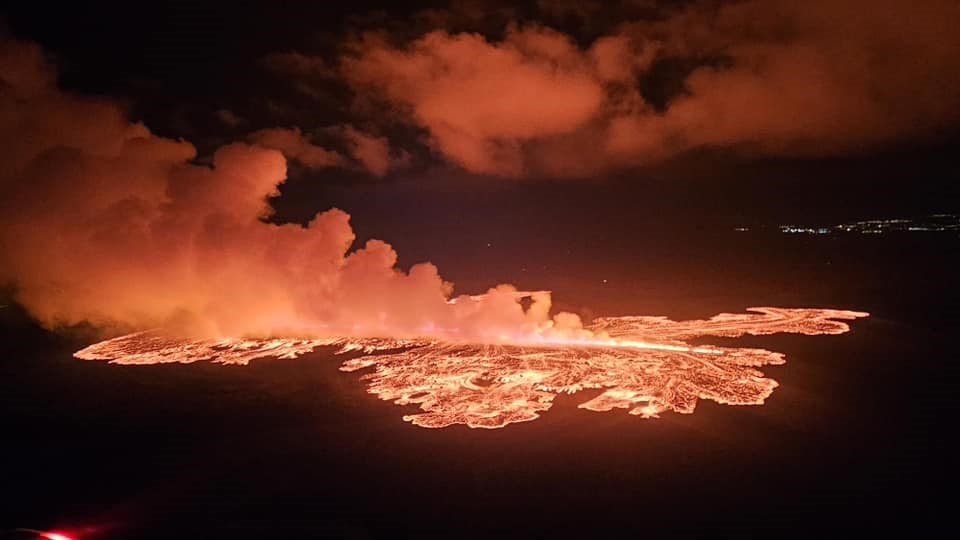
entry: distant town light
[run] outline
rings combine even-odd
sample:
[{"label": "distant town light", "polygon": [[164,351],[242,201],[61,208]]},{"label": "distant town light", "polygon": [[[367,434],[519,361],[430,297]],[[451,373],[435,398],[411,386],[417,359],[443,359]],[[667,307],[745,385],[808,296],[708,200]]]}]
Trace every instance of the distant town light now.
[{"label": "distant town light", "polygon": [[[825,235],[837,232],[844,232],[866,234],[876,234],[910,232],[955,232],[960,233],[960,214],[935,214],[925,217],[913,219],[907,218],[866,220],[823,227],[811,227],[795,225],[778,225],[780,232],[788,234],[808,234]],[[734,232],[745,232],[751,230],[747,227],[735,227]]]}]

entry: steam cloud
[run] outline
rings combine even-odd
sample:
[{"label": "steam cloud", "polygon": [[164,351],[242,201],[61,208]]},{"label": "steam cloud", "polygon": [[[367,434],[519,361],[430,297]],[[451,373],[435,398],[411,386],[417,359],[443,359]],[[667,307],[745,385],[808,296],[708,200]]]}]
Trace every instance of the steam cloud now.
[{"label": "steam cloud", "polygon": [[[248,135],[248,141],[263,147],[278,150],[288,159],[296,162],[309,169],[319,169],[331,167],[347,167],[350,161],[337,151],[327,149],[312,143],[306,135],[297,127],[290,128],[270,128],[259,130]],[[345,141],[349,154],[361,168],[376,177],[383,177],[390,170],[404,167],[409,160],[409,155],[402,151],[393,155],[387,138],[367,133],[349,125],[343,125],[332,130]]]},{"label": "steam cloud", "polygon": [[248,136],[249,141],[264,147],[277,150],[284,154],[288,159],[296,161],[308,168],[315,169],[340,166],[344,164],[344,158],[338,153],[313,144],[303,134],[299,128],[270,128],[257,131]]},{"label": "steam cloud", "polygon": [[[960,35],[952,28],[960,17],[960,3],[948,0],[909,3],[898,1],[752,0],[741,2],[692,2],[684,9],[625,23],[583,47],[571,37],[537,23],[515,23],[498,40],[446,28],[470,18],[471,9],[458,13],[429,12],[433,29],[409,41],[382,31],[360,35],[340,57],[340,71],[361,100],[385,101],[398,121],[427,130],[431,147],[445,159],[474,173],[519,176],[535,174],[562,176],[588,175],[611,168],[641,165],[697,148],[731,148],[752,154],[809,156],[848,153],[956,127],[960,112]],[[669,62],[695,64],[682,80],[682,88],[664,104],[653,103],[642,90],[641,81]],[[587,22],[598,13],[579,2],[541,2],[541,17],[574,16]],[[313,70],[302,55],[297,65],[303,74]]]},{"label": "steam cloud", "polygon": [[[75,96],[58,90],[55,71],[36,45],[10,40],[0,42],[0,139],[6,164],[0,171],[0,188],[5,193],[0,220],[0,283],[13,283],[18,301],[49,328],[86,322],[102,327],[161,328],[198,337],[296,334],[397,337],[422,335],[491,340],[523,334],[582,333],[579,318],[568,313],[549,319],[550,294],[532,293],[532,305],[525,311],[514,288],[501,285],[482,298],[462,297],[451,301],[452,285],[442,280],[432,263],[417,264],[406,273],[396,268],[397,255],[387,243],[375,239],[351,253],[354,236],[347,213],[334,209],[318,214],[306,227],[263,222],[273,212],[267,201],[286,176],[286,159],[278,152],[260,145],[232,144],[216,150],[211,167],[192,163],[197,153],[191,144],[154,136],[145,126],[129,122],[120,107],[109,101]],[[305,163],[325,164],[332,157],[310,146],[298,131],[264,131],[252,138],[267,146],[280,146]],[[383,145],[356,131],[349,134],[357,158],[372,168],[384,166]]]},{"label": "steam cloud", "polygon": [[[451,299],[452,288],[428,262],[400,271],[391,246],[375,239],[353,252],[349,215],[336,209],[318,214],[306,227],[265,223],[272,210],[266,201],[286,178],[286,157],[308,168],[359,166],[379,177],[407,163],[409,155],[392,149],[377,121],[420,129],[435,153],[471,172],[508,176],[541,175],[572,176],[643,164],[702,147],[727,147],[760,154],[815,155],[842,153],[955,128],[960,115],[959,4],[951,0],[933,0],[909,5],[907,17],[902,2],[749,1],[725,3],[691,3],[681,10],[624,23],[585,44],[543,24],[518,22],[496,39],[452,29],[453,15],[432,11],[432,28],[407,40],[383,31],[354,36],[333,63],[299,53],[282,53],[269,60],[286,74],[306,78],[311,71],[347,82],[358,101],[385,103],[389,115],[362,123],[371,133],[348,125],[335,126],[343,145],[337,152],[317,145],[299,128],[276,128],[252,132],[245,143],[225,146],[215,152],[212,166],[196,165],[193,145],[155,136],[145,126],[130,122],[118,104],[59,91],[54,70],[37,46],[13,40],[0,40],[0,144],[5,160],[0,172],[0,283],[13,283],[19,302],[50,328],[87,321],[102,327],[164,327],[203,336],[267,335],[283,333],[397,337],[430,335],[474,339],[585,332],[575,314],[560,314],[550,319],[550,294],[537,292],[525,311],[514,288],[502,285],[483,298]],[[682,90],[658,105],[643,90],[641,81],[670,61],[692,61],[696,67],[683,76]],[[594,13],[575,2],[541,2],[541,15]],[[221,121],[236,126],[244,120],[224,112]]]}]

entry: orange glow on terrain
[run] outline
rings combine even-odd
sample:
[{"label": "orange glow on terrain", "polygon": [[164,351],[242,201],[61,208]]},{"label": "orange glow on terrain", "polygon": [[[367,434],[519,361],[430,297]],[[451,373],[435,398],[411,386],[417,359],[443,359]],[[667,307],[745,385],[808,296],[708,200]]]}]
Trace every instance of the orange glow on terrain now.
[{"label": "orange glow on terrain", "polygon": [[35,535],[39,538],[42,538],[48,540],[74,540],[72,537],[62,533],[50,531],[44,531],[33,529],[23,528],[19,528],[15,530],[19,532],[31,533]]},{"label": "orange glow on terrain", "polygon": [[75,353],[76,358],[126,364],[188,363],[202,361],[244,365],[257,358],[295,358],[322,346],[337,346],[337,354],[351,354],[339,369],[349,372],[371,368],[362,378],[368,385],[368,392],[400,405],[416,405],[423,411],[403,418],[420,427],[439,428],[461,423],[472,428],[500,428],[512,423],[534,420],[550,407],[557,394],[600,388],[604,392],[578,406],[591,411],[609,411],[618,407],[643,418],[656,418],[661,412],[693,413],[700,398],[731,405],[761,405],[779,384],[756,368],[785,363],[782,353],[761,349],[689,345],[690,340],[704,336],[731,337],[780,333],[817,334],[842,334],[850,329],[844,321],[869,316],[862,312],[827,309],[794,309],[761,307],[744,314],[720,314],[706,320],[673,321],[663,317],[630,316],[598,318],[576,337],[560,338],[538,335],[492,343],[467,343],[434,338],[401,338],[337,337],[322,339],[174,339],[155,332],[140,332],[97,343]]}]

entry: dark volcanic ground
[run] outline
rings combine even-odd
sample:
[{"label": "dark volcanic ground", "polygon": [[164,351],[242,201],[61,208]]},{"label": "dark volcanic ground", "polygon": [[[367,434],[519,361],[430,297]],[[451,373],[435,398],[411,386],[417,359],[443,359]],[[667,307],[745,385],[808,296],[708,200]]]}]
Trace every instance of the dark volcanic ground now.
[{"label": "dark volcanic ground", "polygon": [[960,257],[960,238],[944,235],[793,237],[773,233],[690,230],[670,239],[573,239],[574,252],[538,247],[539,239],[514,239],[513,252],[546,253],[533,264],[521,257],[501,257],[493,270],[478,263],[487,251],[445,259],[440,271],[468,293],[499,278],[554,291],[558,307],[604,315],[637,314],[701,317],[751,306],[832,307],[871,311],[872,318],[852,322],[853,332],[839,336],[775,336],[740,339],[735,343],[786,352],[788,364],[763,369],[782,384],[763,407],[729,407],[703,401],[693,416],[669,414],[648,422],[621,412],[593,413],[575,408],[594,393],[562,396],[540,420],[496,430],[420,429],[400,420],[406,410],[366,394],[357,374],[339,373],[339,359],[323,350],[297,361],[263,360],[245,368],[205,365],[124,367],[73,360],[70,353],[87,343],[81,338],[58,338],[34,327],[16,305],[0,309],[0,425],[3,429],[0,526],[100,530],[88,538],[354,538],[523,536],[589,538],[616,530],[655,537],[717,532],[727,536],[775,532],[779,537],[907,530],[914,534],[933,533],[951,522],[957,458],[948,442],[956,419],[958,298],[956,270]]}]

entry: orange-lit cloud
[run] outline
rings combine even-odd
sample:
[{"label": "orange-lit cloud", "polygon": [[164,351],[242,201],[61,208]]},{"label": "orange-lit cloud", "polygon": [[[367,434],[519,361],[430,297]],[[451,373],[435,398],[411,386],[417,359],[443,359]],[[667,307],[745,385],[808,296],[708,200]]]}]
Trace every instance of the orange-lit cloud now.
[{"label": "orange-lit cloud", "polygon": [[412,43],[408,50],[399,50],[372,36],[357,45],[357,53],[344,59],[344,72],[357,87],[377,92],[402,107],[416,123],[429,130],[432,143],[440,153],[471,172],[516,175],[524,170],[522,145],[525,141],[575,131],[596,115],[604,100],[604,91],[594,74],[592,62],[568,37],[546,29],[533,28],[509,33],[503,43],[492,44],[475,34],[451,35],[442,31],[433,32]]},{"label": "orange-lit cloud", "polygon": [[399,151],[398,155],[391,155],[391,149],[387,138],[370,134],[348,125],[342,127],[342,132],[348,143],[350,154],[359,164],[371,174],[378,177],[384,176],[389,170],[403,167],[408,164],[410,157],[406,152]]},{"label": "orange-lit cloud", "polygon": [[[452,288],[429,262],[404,271],[396,267],[397,255],[387,243],[375,239],[351,252],[354,236],[347,213],[334,209],[319,213],[306,227],[294,224],[277,225],[262,221],[273,212],[267,201],[286,177],[286,161],[280,152],[257,145],[233,144],[217,149],[210,166],[193,164],[196,152],[192,145],[155,136],[143,125],[131,123],[114,103],[71,95],[57,89],[55,73],[35,45],[7,41],[0,46],[0,132],[6,165],[0,172],[0,186],[5,195],[0,214],[0,282],[14,284],[17,298],[33,316],[49,327],[87,322],[100,327],[159,328],[205,337],[285,334],[373,336],[442,335],[458,339],[499,339],[516,335],[567,334],[579,332],[579,319],[572,315],[549,318],[550,294],[532,293],[532,306],[525,310],[515,289],[504,284],[483,297],[451,299]],[[280,134],[300,144],[299,132],[289,131]]]},{"label": "orange-lit cloud", "polygon": [[373,135],[349,125],[335,127],[328,130],[341,139],[347,153],[354,163],[335,150],[330,150],[312,143],[299,128],[267,128],[252,133],[247,136],[248,141],[262,147],[280,151],[288,159],[296,162],[309,169],[356,166],[377,177],[384,177],[389,171],[406,166],[410,160],[409,154],[401,150],[393,151],[386,137]]},{"label": "orange-lit cloud", "polygon": [[625,32],[632,34],[654,31],[668,35],[662,46],[668,50],[693,50],[729,57],[729,66],[697,68],[686,80],[686,95],[676,98],[662,115],[618,118],[617,128],[611,131],[609,143],[619,153],[631,153],[652,138],[671,137],[684,147],[737,145],[760,153],[812,155],[840,153],[927,134],[954,125],[960,117],[960,61],[953,52],[960,46],[960,37],[950,28],[960,15],[960,3],[935,0],[909,5],[899,2],[736,2],[711,15],[696,11],[658,25],[636,27]]},{"label": "orange-lit cloud", "polygon": [[299,128],[270,128],[257,131],[248,136],[249,141],[263,147],[280,151],[288,159],[296,161],[306,167],[312,169],[341,166],[345,162],[343,157],[335,151],[325,149],[310,142],[304,135]]},{"label": "orange-lit cloud", "polygon": [[[515,176],[542,174],[561,176],[587,175],[612,168],[641,165],[696,148],[729,148],[755,155],[826,155],[855,152],[893,142],[924,137],[960,124],[960,36],[952,27],[960,17],[960,3],[944,0],[910,4],[894,1],[755,1],[720,3],[701,2],[660,19],[629,22],[584,46],[571,37],[537,24],[510,27],[500,40],[438,28],[406,43],[372,32],[350,43],[341,59],[341,73],[362,100],[380,100],[392,105],[396,118],[426,130],[433,150],[449,161],[475,173]],[[652,107],[640,83],[657,63],[680,59],[701,64],[683,77],[682,90],[661,107]],[[552,12],[573,9],[561,1],[546,4]],[[596,13],[577,9],[576,15],[586,17]],[[447,19],[432,17],[440,25]]]},{"label": "orange-lit cloud", "polygon": [[234,128],[243,124],[247,121],[229,109],[218,109],[214,114],[221,123],[228,127]]}]

